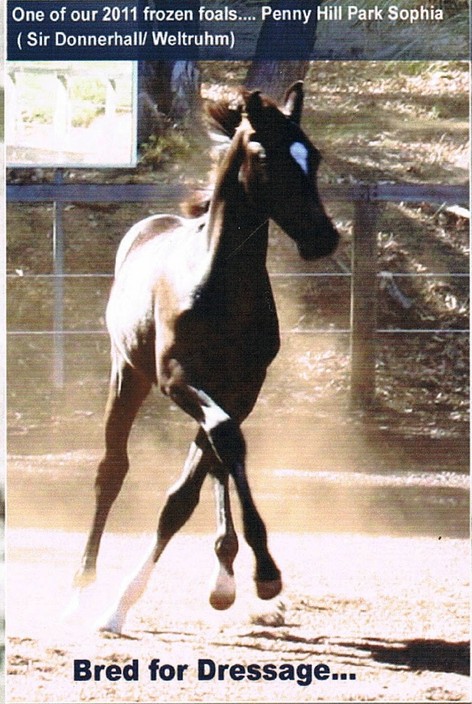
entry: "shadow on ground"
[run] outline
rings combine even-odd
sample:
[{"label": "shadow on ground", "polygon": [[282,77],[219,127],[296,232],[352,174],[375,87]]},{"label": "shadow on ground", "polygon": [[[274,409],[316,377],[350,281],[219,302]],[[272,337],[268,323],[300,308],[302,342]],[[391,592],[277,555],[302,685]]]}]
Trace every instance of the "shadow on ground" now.
[{"label": "shadow on ground", "polygon": [[402,642],[390,643],[382,640],[372,639],[362,643],[339,643],[344,647],[368,651],[376,662],[388,663],[398,666],[402,666],[415,671],[428,671],[455,673],[466,676],[470,674],[470,644],[466,642],[449,642],[444,640],[420,639],[407,640]]}]

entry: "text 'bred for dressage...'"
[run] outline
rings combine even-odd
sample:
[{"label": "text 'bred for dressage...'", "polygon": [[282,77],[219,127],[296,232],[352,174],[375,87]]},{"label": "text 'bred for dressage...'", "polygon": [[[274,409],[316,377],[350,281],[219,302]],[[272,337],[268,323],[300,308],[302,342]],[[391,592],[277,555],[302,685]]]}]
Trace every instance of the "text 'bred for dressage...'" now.
[{"label": "text 'bred for dressage...'", "polygon": [[[219,664],[208,658],[199,658],[194,668],[186,664],[176,664],[162,663],[159,658],[154,658],[147,665],[142,677],[154,682],[166,682],[181,681],[193,675],[199,681],[209,681],[213,680],[222,681],[264,681],[268,682],[285,681],[291,681],[300,686],[307,686],[317,682],[332,680],[355,680],[357,676],[353,673],[334,673],[326,663],[319,663],[315,665],[308,663],[283,663],[278,665],[269,663],[233,664]],[[141,679],[139,659],[134,659],[129,663],[124,665],[112,664],[93,664],[89,659],[75,659],[73,667],[74,681],[137,681]]]}]

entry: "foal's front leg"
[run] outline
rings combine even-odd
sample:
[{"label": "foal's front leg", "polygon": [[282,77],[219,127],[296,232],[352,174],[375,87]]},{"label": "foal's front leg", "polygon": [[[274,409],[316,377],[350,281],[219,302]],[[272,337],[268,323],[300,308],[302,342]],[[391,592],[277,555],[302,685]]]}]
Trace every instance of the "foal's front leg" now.
[{"label": "foal's front leg", "polygon": [[215,552],[217,559],[217,568],[209,599],[212,607],[218,610],[228,609],[234,602],[236,594],[233,563],[238,551],[238,539],[233,525],[228,486],[228,476],[225,469],[221,468],[214,474],[214,483],[217,523],[217,534],[215,542]]},{"label": "foal's front leg", "polygon": [[270,554],[267,544],[267,533],[265,525],[254,503],[247,479],[244,463],[234,465],[232,472],[242,509],[245,540],[253,550],[256,561],[255,579],[258,596],[264,600],[272,599],[280,593],[282,589],[281,573]]},{"label": "foal's front leg", "polygon": [[270,599],[279,594],[282,588],[281,574],[268,549],[266,528],[254,502],[247,478],[245,461],[246,453],[245,441],[238,423],[232,418],[204,392],[186,384],[180,383],[170,387],[169,394],[173,400],[196,419],[204,430],[217,457],[233,478],[236,486],[242,509],[245,537],[254,553],[256,562],[255,579],[258,596],[262,599]]}]

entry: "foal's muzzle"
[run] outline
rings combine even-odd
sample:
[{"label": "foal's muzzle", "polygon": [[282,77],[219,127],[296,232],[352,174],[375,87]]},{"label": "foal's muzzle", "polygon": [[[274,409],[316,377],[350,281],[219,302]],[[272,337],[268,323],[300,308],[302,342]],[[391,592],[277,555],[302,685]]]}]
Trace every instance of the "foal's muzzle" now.
[{"label": "foal's muzzle", "polygon": [[305,260],[309,260],[319,258],[333,254],[336,249],[340,239],[339,234],[335,227],[329,222],[329,226],[316,231],[310,238],[303,241],[298,241],[297,245],[300,256]]}]

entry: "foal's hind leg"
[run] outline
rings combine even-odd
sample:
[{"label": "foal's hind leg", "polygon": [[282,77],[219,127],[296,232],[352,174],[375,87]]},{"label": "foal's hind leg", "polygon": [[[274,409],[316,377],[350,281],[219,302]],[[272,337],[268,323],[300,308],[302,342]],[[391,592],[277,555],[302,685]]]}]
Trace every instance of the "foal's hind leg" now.
[{"label": "foal's hind leg", "polygon": [[214,455],[201,429],[191,447],[181,476],[168,493],[167,498],[159,519],[157,537],[145,558],[134,574],[127,579],[115,604],[106,614],[99,625],[101,630],[120,633],[129,610],[136,602],[144,591],[150,577],[155,564],[173,535],[186,523],[198,503],[202,483],[215,461]]},{"label": "foal's hind leg", "polygon": [[127,443],[132,424],[140,407],[151,387],[149,380],[131,367],[125,366],[121,374],[113,373],[105,415],[105,454],[99,465],[95,483],[96,502],[94,519],[83,556],[81,567],[75,577],[74,585],[82,587],[95,579],[96,563],[100,542],[108,515],[112,505],[118,495],[129,467],[127,452]]}]

